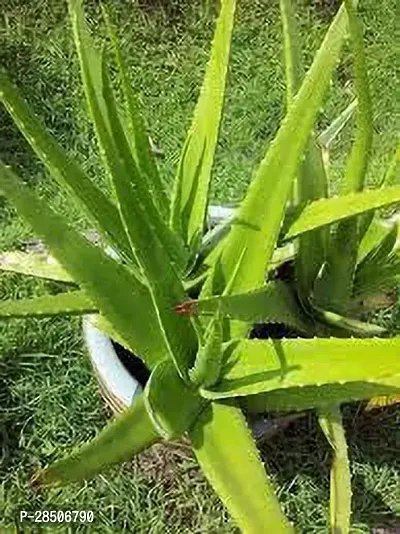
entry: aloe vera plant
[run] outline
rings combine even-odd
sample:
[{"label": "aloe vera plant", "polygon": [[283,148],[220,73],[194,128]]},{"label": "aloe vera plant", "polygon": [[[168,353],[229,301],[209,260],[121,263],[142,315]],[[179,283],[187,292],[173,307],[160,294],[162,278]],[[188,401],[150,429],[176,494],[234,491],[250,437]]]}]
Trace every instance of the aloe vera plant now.
[{"label": "aloe vera plant", "polygon": [[[92,441],[33,475],[36,485],[63,484],[91,477],[109,465],[126,460],[159,441],[188,437],[201,468],[243,533],[292,533],[293,526],[283,513],[246,421],[245,412],[317,410],[322,430],[333,450],[331,516],[332,532],[349,532],[351,486],[346,441],[340,410],[341,403],[400,393],[400,338],[381,337],[383,328],[363,321],[359,313],[365,296],[394,284],[399,277],[399,260],[394,229],[382,230],[375,210],[400,202],[400,187],[387,180],[376,190],[363,189],[372,125],[362,38],[354,0],[348,0],[339,8],[308,72],[303,73],[291,2],[281,0],[288,84],[287,113],[265,155],[234,218],[209,232],[206,218],[213,163],[222,113],[236,0],[223,0],[199,101],[179,161],[172,198],[165,191],[112,25],[105,14],[113,55],[97,50],[87,29],[81,0],[69,0],[69,10],[87,104],[113,195],[105,195],[57,143],[30,110],[4,71],[0,73],[0,100],[59,186],[80,205],[111,251],[90,242],[26,186],[5,163],[0,163],[0,190],[47,243],[53,263],[11,252],[0,257],[0,269],[67,282],[67,291],[58,295],[0,303],[0,317],[50,316],[56,314],[88,314],[111,337],[142,358],[152,373],[143,394]],[[358,104],[357,132],[346,173],[344,190],[340,197],[328,198],[326,150],[355,108],[354,102],[319,139],[312,131],[348,33],[353,43]],[[283,323],[300,333],[296,339],[247,339],[253,323]],[[280,281],[271,276],[277,264],[292,258],[294,249],[295,281]],[[340,234],[353,229],[346,246],[350,252],[338,275],[335,269],[340,262]],[[123,100],[117,99],[108,68],[114,57]]]}]

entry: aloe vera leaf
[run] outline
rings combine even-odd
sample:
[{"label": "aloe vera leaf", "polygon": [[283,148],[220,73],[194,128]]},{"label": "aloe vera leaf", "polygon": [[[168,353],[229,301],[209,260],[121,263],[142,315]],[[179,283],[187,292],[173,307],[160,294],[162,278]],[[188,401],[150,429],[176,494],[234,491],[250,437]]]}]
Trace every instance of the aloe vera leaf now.
[{"label": "aloe vera leaf", "polygon": [[[215,402],[209,405],[202,413],[189,433],[193,448],[199,463],[205,475],[241,530],[247,534],[265,534],[273,532],[277,534],[286,534],[294,532],[291,526],[283,514],[271,482],[260,460],[257,449],[242,413],[235,405],[224,404]],[[252,482],[244,484],[243,479]]]},{"label": "aloe vera leaf", "polygon": [[342,534],[348,534],[350,529],[351,507],[352,490],[351,489],[351,477],[347,443],[345,433],[340,406],[334,405],[320,410],[318,416],[320,426],[326,438],[333,450],[333,454],[330,478],[330,524],[332,532],[339,532]]},{"label": "aloe vera leaf", "polygon": [[[363,29],[352,0],[344,0],[349,19],[349,24],[354,60],[355,81],[358,103],[356,133],[355,139],[347,163],[343,185],[343,194],[363,190],[372,145],[373,129],[372,108],[363,42]],[[332,310],[340,312],[345,309],[352,296],[353,285],[359,241],[359,219],[353,218],[340,222],[331,242],[325,271],[319,286],[316,296],[323,305],[328,305]]]},{"label": "aloe vera leaf", "polygon": [[61,265],[47,255],[31,253],[27,253],[18,251],[13,251],[0,254],[0,270],[18,273],[46,279],[71,283],[73,280]]},{"label": "aloe vera leaf", "polygon": [[339,328],[345,331],[349,337],[353,336],[360,337],[371,337],[380,336],[388,332],[386,329],[378,325],[362,321],[322,309],[314,305],[313,310],[315,316],[321,323],[332,326],[334,329]]},{"label": "aloe vera leaf", "polygon": [[98,247],[92,244],[67,225],[63,217],[56,214],[18,179],[12,171],[0,163],[0,188],[14,205],[19,213],[29,222],[37,234],[44,239],[51,253],[81,288],[92,299],[94,304],[119,334],[126,341],[133,352],[139,353],[151,368],[160,357],[164,359],[167,348],[158,323],[158,319],[147,287],[137,280],[128,269],[108,256]]},{"label": "aloe vera leaf", "polygon": [[16,124],[33,149],[52,175],[64,190],[69,193],[74,200],[78,201],[89,217],[96,222],[99,230],[109,242],[127,257],[131,257],[131,253],[128,240],[126,236],[116,207],[105,195],[100,189],[95,186],[73,158],[69,157],[31,111],[19,93],[18,89],[13,85],[4,72],[0,72],[0,98]]},{"label": "aloe vera leaf", "polygon": [[154,369],[146,386],[144,398],[148,413],[155,427],[160,435],[165,439],[173,439],[179,437],[193,425],[198,415],[207,403],[194,389],[185,384],[179,376],[173,363],[169,360],[165,360],[160,362]]},{"label": "aloe vera leaf", "polygon": [[59,460],[45,468],[38,471],[33,478],[34,483],[41,486],[54,485],[63,485],[76,481],[88,479],[96,475],[109,466],[128,460],[137,454],[151,446],[160,439],[158,434],[146,409],[143,396],[135,399],[134,403],[121,415],[110,423],[91,441],[78,448],[64,459]]},{"label": "aloe vera leaf", "polygon": [[140,204],[146,212],[154,230],[158,235],[170,259],[178,268],[183,270],[187,257],[182,241],[172,233],[166,221],[163,221],[151,197],[145,175],[141,174],[138,170],[130,149],[129,143],[120,122],[120,117],[112,93],[104,58],[104,54],[100,55],[92,43],[86,27],[81,0],[69,0],[70,14],[76,47],[80,61],[82,79],[89,108],[99,145],[100,153],[111,178],[114,188],[116,179],[123,174],[129,177],[130,186],[140,200]]},{"label": "aloe vera leaf", "polygon": [[284,235],[285,240],[291,239],[319,227],[337,222],[343,219],[357,215],[380,208],[396,204],[400,202],[400,186],[396,185],[382,189],[375,189],[367,190],[357,193],[352,193],[343,196],[326,199],[322,199],[315,201],[304,207],[294,220],[290,222],[289,226]]},{"label": "aloe vera leaf", "polygon": [[0,301],[0,318],[22,317],[35,316],[39,317],[63,314],[66,315],[82,315],[88,313],[95,313],[97,310],[90,298],[82,291],[73,291],[54,295],[49,295],[28,299],[10,300]]},{"label": "aloe vera leaf", "polygon": [[169,200],[163,183],[160,176],[147,132],[144,120],[140,110],[139,100],[132,88],[129,78],[128,72],[123,60],[118,40],[115,29],[103,4],[102,9],[106,23],[107,29],[113,48],[119,72],[122,88],[127,109],[127,123],[125,129],[128,134],[128,139],[136,162],[140,173],[144,174],[153,199],[157,208],[166,221],[169,216]]},{"label": "aloe vera leaf", "polygon": [[[186,296],[183,285],[161,241],[159,234],[145,205],[138,201],[130,180],[129,171],[133,175],[138,172],[134,165],[129,168],[123,165],[112,176],[121,214],[122,219],[134,253],[146,277],[162,331],[168,348],[168,353],[175,363],[181,377],[188,380],[188,370],[192,365],[197,347],[197,336],[192,319],[187,317],[179,318],[174,312],[174,306]],[[103,92],[113,136],[121,145],[123,133],[119,123],[115,104],[107,76],[103,73]]]},{"label": "aloe vera leaf", "polygon": [[[296,259],[296,273],[299,297],[303,300],[307,299],[312,289],[313,283],[324,261],[326,252],[328,235],[326,228],[322,228],[300,237]],[[286,75],[287,108],[289,109],[300,86],[304,74],[299,43],[300,39],[297,31],[294,8],[291,0],[280,0],[281,14],[283,29]],[[317,145],[313,134],[311,134],[305,153],[304,160],[300,166],[297,178],[297,190],[296,201],[301,203],[327,196],[327,179],[320,149]]]},{"label": "aloe vera leaf", "polygon": [[354,402],[381,396],[386,396],[393,397],[400,394],[399,378],[394,377],[393,379],[385,379],[386,383],[374,382],[352,382],[341,384],[328,384],[316,386],[303,386],[291,387],[243,397],[239,397],[240,403],[244,410],[250,413],[283,412],[303,411],[313,409],[324,408],[332,404]]},{"label": "aloe vera leaf", "polygon": [[[224,364],[221,371],[221,379],[214,387],[201,390],[205,398],[216,399],[248,395],[288,388],[359,382],[379,383],[400,386],[400,361],[398,357],[400,346],[400,337],[386,339],[373,338],[369,339],[350,339],[329,338],[270,340],[233,340],[225,346]],[[377,361],[376,353],[384,354],[386,356]],[[282,361],[286,362],[283,375],[282,373]],[[394,378],[397,382],[393,383]]]},{"label": "aloe vera leaf", "polygon": [[[238,211],[230,232],[224,242],[222,253],[219,258],[221,268],[220,287],[214,287],[214,293],[221,293],[236,265],[237,258],[245,248],[246,254],[232,292],[243,292],[262,285],[265,271],[272,257],[294,176],[298,170],[300,157],[304,150],[336,64],[347,32],[347,15],[342,7],[331,25],[308,73],[274,140],[271,144]],[[203,288],[202,296],[208,296],[212,293],[214,276],[210,275]],[[240,333],[244,333],[244,327]]]},{"label": "aloe vera leaf", "polygon": [[175,232],[179,232],[187,245],[191,244],[195,235],[203,231],[206,216],[213,163],[217,144],[222,114],[233,24],[236,5],[236,0],[224,0],[221,4],[221,9],[212,43],[211,52],[199,98],[195,109],[193,118],[181,156],[175,181],[171,212],[171,226]]},{"label": "aloe vera leaf", "polygon": [[270,282],[265,287],[241,294],[217,296],[196,300],[189,300],[178,306],[179,313],[186,313],[194,315],[213,315],[219,308],[223,316],[253,324],[258,323],[283,323],[302,332],[312,332],[314,328],[313,322],[307,317],[296,300],[291,290],[282,282]]},{"label": "aloe vera leaf", "polygon": [[205,341],[199,348],[194,365],[189,373],[190,378],[193,384],[198,387],[202,386],[206,387],[214,385],[219,378],[222,362],[223,326],[221,308],[218,307],[208,325],[204,335]]}]

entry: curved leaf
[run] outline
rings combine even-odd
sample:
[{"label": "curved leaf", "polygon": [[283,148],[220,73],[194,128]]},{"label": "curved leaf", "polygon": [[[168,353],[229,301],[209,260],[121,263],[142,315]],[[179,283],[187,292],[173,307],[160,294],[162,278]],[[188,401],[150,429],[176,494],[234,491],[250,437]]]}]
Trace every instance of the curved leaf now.
[{"label": "curved leaf", "polygon": [[219,308],[224,316],[249,323],[282,323],[290,326],[302,332],[314,332],[314,324],[305,314],[287,285],[282,282],[270,282],[264,287],[247,293],[222,296],[216,296],[198,300],[192,300],[185,302],[177,307],[177,311],[181,314],[213,315]]},{"label": "curved leaf", "polygon": [[88,313],[95,313],[97,310],[90,298],[82,291],[73,291],[54,295],[49,295],[28,299],[12,300],[0,301],[0,318],[22,317],[33,316],[40,317],[63,314],[66,315],[82,315]]},{"label": "curved leaf", "polygon": [[49,171],[64,190],[71,194],[72,198],[77,200],[92,220],[96,222],[101,233],[128,258],[132,256],[128,240],[123,228],[116,206],[105,196],[103,192],[94,185],[79,166],[74,158],[69,157],[30,110],[20,95],[18,90],[10,81],[4,72],[0,72],[0,98],[20,130]]},{"label": "curved leaf", "polygon": [[[369,339],[313,339],[259,340],[234,340],[225,346],[225,357],[220,380],[214,387],[202,390],[203,397],[214,399],[251,395],[264,392],[296,387],[317,386],[328,384],[343,384],[355,382],[378,383],[400,387],[400,337],[388,339],[373,338]],[[377,360],[376,354],[381,354],[385,357]]]},{"label": "curved leaf", "polygon": [[0,255],[0,270],[12,272],[48,279],[65,282],[73,282],[73,280],[63,267],[52,258],[47,255],[32,253],[26,253],[18,251],[7,252]]},{"label": "curved leaf", "polygon": [[0,163],[0,188],[14,205],[19,213],[31,224],[37,234],[44,239],[51,253],[67,271],[92,300],[94,304],[123,339],[128,343],[131,350],[140,354],[151,368],[159,358],[164,358],[167,348],[159,326],[158,320],[148,288],[143,284],[123,265],[106,255],[102,249],[92,244],[70,227],[63,218],[55,213],[19,180],[14,173]]},{"label": "curved leaf", "polygon": [[[298,170],[301,157],[314,124],[334,70],[338,61],[347,30],[347,15],[342,7],[333,21],[319,50],[286,117],[258,169],[245,198],[237,212],[237,216],[225,241],[222,253],[218,259],[219,265],[218,280],[215,279],[215,272],[208,278],[203,288],[202,297],[222,292],[236,266],[238,257],[246,250],[244,259],[234,285],[231,289],[232,293],[244,292],[261,286],[264,280],[265,270],[271,259],[277,240],[294,176]],[[234,335],[244,335],[248,329],[248,325],[235,329]],[[212,269],[216,270],[216,262]]]},{"label": "curved leaf", "polygon": [[223,0],[215,32],[211,50],[211,55],[206,71],[199,99],[195,109],[192,123],[182,153],[175,182],[171,213],[171,225],[175,232],[180,233],[186,244],[190,246],[198,232],[202,231],[206,216],[212,169],[222,114],[233,24],[236,5],[236,0]]},{"label": "curved leaf", "polygon": [[319,145],[326,149],[329,149],[331,145],[336,138],[346,125],[353,116],[358,104],[357,99],[354,99],[326,129],[319,135],[317,140]]},{"label": "curved leaf", "polygon": [[189,433],[197,459],[204,473],[242,531],[248,534],[285,534],[292,533],[293,529],[282,513],[279,503],[274,493],[271,482],[260,460],[256,446],[241,411],[234,405],[212,403],[203,412]]},{"label": "curved leaf", "polygon": [[142,396],[135,399],[134,403],[121,415],[107,426],[96,438],[80,447],[67,458],[57,461],[49,466],[38,471],[33,478],[34,483],[40,485],[64,485],[72,482],[91,478],[109,466],[128,460],[138,453],[154,444],[159,438],[145,407]]},{"label": "curved leaf", "polygon": [[374,189],[333,198],[317,200],[302,208],[294,220],[290,221],[288,229],[285,232],[284,239],[288,240],[325,225],[331,224],[352,216],[357,215],[373,210],[398,203],[400,202],[400,186],[392,186],[382,189]]}]

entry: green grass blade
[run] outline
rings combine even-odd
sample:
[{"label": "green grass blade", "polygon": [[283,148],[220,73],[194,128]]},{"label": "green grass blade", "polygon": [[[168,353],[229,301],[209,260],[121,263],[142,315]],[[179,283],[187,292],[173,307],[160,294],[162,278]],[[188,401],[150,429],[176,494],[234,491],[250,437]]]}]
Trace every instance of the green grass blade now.
[{"label": "green grass blade", "polygon": [[181,234],[186,244],[191,245],[199,231],[202,231],[205,222],[214,156],[216,150],[223,107],[227,71],[228,67],[232,31],[236,4],[236,0],[224,0],[221,4],[221,9],[216,28],[211,50],[211,56],[207,66],[203,84],[192,122],[181,157],[175,182],[171,213],[171,225],[173,229]]},{"label": "green grass blade", "polygon": [[88,313],[95,313],[97,310],[89,297],[83,291],[74,291],[72,292],[62,293],[55,295],[49,295],[28,299],[12,300],[0,301],[0,318],[23,317],[33,316],[40,317],[62,314],[65,315],[82,315]]},{"label": "green grass blade", "polygon": [[358,102],[355,98],[326,129],[318,136],[317,141],[320,146],[324,149],[329,150],[333,142],[348,123],[353,116],[357,108]]},{"label": "green grass blade", "polygon": [[122,253],[129,258],[131,254],[128,240],[124,232],[117,208],[90,180],[73,158],[69,157],[46,130],[29,108],[19,93],[18,89],[12,84],[4,72],[0,72],[0,98],[16,124],[38,156],[46,166],[49,172],[65,191],[69,193],[73,199],[78,201],[87,214],[97,225],[98,229],[113,247],[115,247]]},{"label": "green grass blade", "polygon": [[194,390],[188,387],[178,375],[174,365],[170,360],[164,360],[155,367],[146,386],[144,398],[148,414],[150,416],[154,426],[162,437],[166,439],[172,439],[180,437],[193,425],[198,415],[207,402]]},{"label": "green grass blade", "polygon": [[82,446],[65,459],[60,460],[37,472],[33,479],[34,483],[41,486],[54,485],[60,486],[73,482],[88,479],[96,475],[107,467],[120,462],[126,461],[158,441],[159,437],[148,414],[142,397],[138,397],[132,405],[125,412],[103,429],[97,437]]},{"label": "green grass blade", "polygon": [[347,443],[344,430],[340,406],[332,406],[319,411],[319,424],[333,450],[333,455],[330,478],[330,501],[331,531],[335,533],[348,534],[350,528],[351,506],[352,491],[351,488],[351,477]]},{"label": "green grass blade", "polygon": [[127,109],[127,123],[124,129],[128,134],[132,152],[140,173],[144,175],[154,201],[157,208],[166,221],[169,216],[169,201],[156,164],[143,118],[140,111],[139,101],[132,88],[127,70],[123,60],[115,30],[103,5],[102,6],[103,14],[106,22],[108,34],[112,44],[117,64],[122,88]]},{"label": "green grass blade", "polygon": [[[370,382],[354,382],[342,384],[333,384],[314,386],[297,387],[281,389],[240,398],[240,405],[247,411],[253,413],[265,413],[270,411],[283,412],[303,411],[312,409],[325,408],[331,404],[342,403],[356,402],[380,396],[393,396],[399,393],[400,390],[398,382],[396,387],[395,380],[391,381],[387,380],[385,384]],[[393,382],[392,386],[389,382]]]},{"label": "green grass blade", "polygon": [[[356,136],[347,164],[343,187],[343,194],[359,191],[363,190],[372,144],[373,128],[371,100],[363,43],[363,30],[354,5],[354,0],[345,0],[346,9],[348,14],[354,60],[355,82],[358,102]],[[331,242],[327,260],[328,268],[325,272],[320,284],[321,300],[325,305],[332,300],[331,307],[337,311],[345,309],[351,298],[359,243],[359,221],[356,217],[342,222],[338,225],[336,233]]]},{"label": "green grass blade", "polygon": [[382,189],[367,190],[357,193],[351,193],[347,195],[328,199],[323,199],[313,202],[302,209],[295,219],[290,222],[284,236],[285,240],[290,239],[325,225],[329,225],[344,219],[370,211],[395,204],[400,202],[400,186],[396,185]]},{"label": "green grass blade", "polygon": [[216,296],[198,300],[190,300],[179,306],[177,311],[182,314],[207,315],[213,315],[219,308],[223,316],[249,323],[283,323],[302,332],[313,332],[313,323],[309,320],[296,300],[291,290],[283,282],[270,282],[263,288],[246,293],[233,295]]},{"label": "green grass blade", "polygon": [[16,251],[12,252],[7,252],[0,255],[0,270],[3,271],[13,272],[41,278],[64,282],[73,282],[73,280],[61,265],[47,255],[27,253]]},{"label": "green grass blade", "polygon": [[299,167],[299,163],[329,84],[330,79],[339,58],[341,49],[347,32],[347,15],[342,7],[331,25],[310,69],[306,75],[301,87],[290,109],[256,174],[244,200],[240,207],[224,246],[220,260],[221,267],[220,286],[212,288],[213,276],[209,278],[203,289],[203,295],[209,296],[212,292],[221,293],[235,268],[237,259],[245,249],[246,252],[232,292],[243,292],[262,285],[266,268],[271,260],[285,211],[286,203],[292,184],[293,178]]},{"label": "green grass blade", "polygon": [[[279,503],[274,493],[271,482],[260,460],[256,446],[249,431],[244,417],[239,409],[233,405],[212,403],[201,415],[192,429],[189,433],[197,459],[204,473],[241,530],[247,534],[284,534],[293,532],[292,528],[282,513]],[[242,483],[245,479],[250,483]]]},{"label": "green grass blade", "polygon": [[[328,339],[316,338],[310,339],[262,340],[242,340],[233,341],[226,346],[221,380],[215,387],[202,390],[204,397],[214,399],[250,395],[264,392],[296,387],[316,386],[326,384],[342,384],[354,382],[368,382],[400,386],[400,361],[398,357],[400,349],[400,337],[388,339],[340,339],[332,338]],[[377,360],[377,354],[384,354],[384,358]],[[393,380],[397,375],[397,383],[393,385]]]},{"label": "green grass blade", "polygon": [[43,202],[38,199],[10,170],[0,163],[0,188],[14,205],[19,213],[29,222],[37,234],[44,239],[51,253],[87,294],[121,337],[125,339],[130,349],[141,356],[151,367],[160,357],[164,359],[167,348],[158,324],[158,319],[147,287],[138,281],[126,267],[107,256],[100,248],[93,245],[66,224],[64,218],[56,214]]}]

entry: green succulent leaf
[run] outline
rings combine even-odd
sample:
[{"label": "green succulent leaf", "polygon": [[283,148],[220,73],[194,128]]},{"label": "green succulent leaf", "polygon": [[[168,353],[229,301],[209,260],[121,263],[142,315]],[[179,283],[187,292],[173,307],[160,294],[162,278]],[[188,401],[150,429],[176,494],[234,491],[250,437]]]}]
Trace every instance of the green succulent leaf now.
[{"label": "green succulent leaf", "polygon": [[155,428],[162,437],[166,439],[171,439],[179,437],[193,425],[198,415],[207,403],[195,390],[188,387],[179,376],[173,364],[170,360],[165,360],[160,362],[154,369],[146,386],[144,398],[147,410]]},{"label": "green succulent leaf", "polygon": [[[140,173],[146,176],[146,182],[151,192],[151,194],[157,208],[165,221],[169,216],[169,201],[156,164],[155,158],[152,151],[144,120],[141,114],[139,100],[132,88],[127,70],[123,60],[117,36],[104,5],[102,5],[103,14],[106,22],[108,34],[110,38],[115,56],[127,109],[126,118],[124,125],[124,129],[131,147],[134,158]],[[122,113],[120,116],[121,120],[125,117]]]},{"label": "green succulent leaf", "polygon": [[126,134],[121,124],[119,110],[112,91],[104,56],[99,54],[93,44],[86,27],[81,0],[69,0],[70,13],[76,47],[80,61],[82,79],[89,108],[99,145],[102,158],[112,180],[112,185],[116,188],[117,182],[123,179],[128,183],[132,195],[140,199],[140,206],[152,223],[153,231],[157,233],[169,259],[174,263],[179,270],[183,270],[187,259],[187,254],[180,239],[171,232],[166,221],[163,220],[152,199],[147,181],[147,176],[140,173],[135,162]]},{"label": "green succulent leaf", "polygon": [[[355,80],[358,102],[356,136],[347,164],[344,181],[343,194],[359,191],[363,190],[372,145],[373,127],[371,102],[363,43],[363,33],[362,26],[354,6],[354,0],[344,0],[349,19],[349,23],[354,60]],[[316,296],[324,304],[339,312],[345,309],[352,296],[353,283],[357,259],[357,253],[359,242],[359,219],[352,218],[340,222],[334,236],[331,241],[327,259],[327,265],[319,285],[319,290]]]},{"label": "green succulent leaf", "polygon": [[18,179],[12,171],[0,163],[0,188],[24,218],[29,222],[37,234],[44,239],[52,255],[92,300],[94,304],[118,333],[126,341],[133,352],[139,353],[151,368],[159,358],[164,358],[167,348],[159,326],[158,320],[148,288],[136,279],[132,272],[126,267],[109,257],[98,247],[89,242],[67,224],[63,217],[56,214]]},{"label": "green succulent leaf", "polygon": [[[265,534],[273,532],[277,534],[285,534],[292,533],[293,529],[283,514],[273,490],[272,484],[259,458],[258,451],[242,413],[236,406],[214,402],[204,410],[189,433],[194,451],[198,461],[205,475],[231,514],[240,529],[247,534]],[[243,484],[244,479],[252,483]]]},{"label": "green succulent leaf", "polygon": [[140,452],[148,448],[160,439],[146,410],[143,396],[136,398],[132,406],[100,432],[93,440],[76,449],[71,455],[54,463],[47,467],[38,471],[33,478],[34,483],[41,486],[54,485],[63,485],[73,482],[88,479],[96,475],[109,466],[128,460]]},{"label": "green succulent leaf", "polygon": [[35,316],[39,317],[63,314],[66,315],[81,315],[89,313],[95,313],[97,310],[90,298],[82,291],[73,291],[54,295],[47,295],[30,299],[10,300],[0,301],[0,318],[22,317]]},{"label": "green succulent leaf", "polygon": [[351,477],[347,443],[345,433],[340,406],[336,405],[325,408],[319,411],[319,423],[322,430],[333,451],[333,455],[330,478],[330,514],[331,532],[345,534],[349,533],[350,525],[352,492],[351,487]]},{"label": "green succulent leaf", "polygon": [[187,301],[178,307],[179,313],[184,313],[202,315],[213,315],[219,308],[223,316],[249,323],[283,323],[302,332],[309,332],[314,330],[313,322],[306,316],[289,287],[282,282],[270,282],[265,287],[241,294],[217,296],[196,300]]},{"label": "green succulent leaf", "polygon": [[206,387],[214,385],[218,381],[220,373],[222,361],[223,327],[223,319],[220,306],[219,306],[209,324],[205,333],[205,341],[199,348],[193,368],[190,371],[190,379],[197,387],[202,386]]},{"label": "green succulent leaf", "polygon": [[20,130],[38,156],[46,166],[52,176],[67,193],[82,206],[89,217],[96,223],[98,228],[111,245],[119,250],[125,256],[130,257],[131,253],[128,240],[126,236],[116,207],[91,181],[73,158],[68,156],[46,129],[31,111],[19,93],[17,87],[13,85],[4,72],[0,70],[0,98]]},{"label": "green succulent leaf", "polygon": [[[325,227],[314,232],[300,237],[296,261],[296,274],[298,285],[298,293],[301,300],[305,301],[311,292],[313,283],[324,261],[326,252],[328,235]],[[298,34],[292,0],[281,0],[280,3],[283,28],[286,73],[287,107],[289,109],[300,86],[304,74],[299,43],[301,38]],[[327,178],[320,148],[316,144],[313,134],[311,135],[305,153],[305,158],[300,166],[297,178],[297,189],[296,202],[303,203],[327,196]]]},{"label": "green succulent leaf", "polygon": [[13,251],[0,254],[0,270],[18,273],[36,277],[71,283],[73,280],[63,267],[52,258],[46,254],[30,253],[26,253],[18,251]]},{"label": "green succulent leaf", "polygon": [[[234,397],[290,388],[359,382],[379,383],[387,385],[400,387],[400,361],[398,357],[400,346],[400,337],[388,339],[338,339],[334,338],[326,339],[318,338],[308,339],[262,340],[233,340],[225,346],[224,364],[221,373],[221,380],[213,388],[203,389],[202,393],[205,398],[216,399]],[[376,353],[384,355],[377,362]]]},{"label": "green succulent leaf", "polygon": [[181,234],[186,244],[190,246],[198,233],[203,231],[207,209],[212,169],[217,143],[222,114],[233,24],[236,5],[236,0],[223,0],[216,28],[211,50],[211,55],[206,71],[198,102],[195,109],[192,123],[182,152],[175,183],[171,212],[171,225],[173,229]]},{"label": "green succulent leaf", "polygon": [[244,397],[240,397],[240,403],[244,410],[251,413],[265,413],[270,411],[279,412],[295,412],[321,408],[325,408],[333,404],[354,402],[381,396],[394,396],[400,392],[399,378],[388,381],[393,383],[393,385],[377,382],[352,382],[341,384],[325,384],[313,386],[299,386],[276,390]]},{"label": "green succulent leaf", "polygon": [[354,336],[357,337],[371,337],[380,336],[386,333],[386,329],[378,325],[361,321],[354,318],[348,317],[326,310],[321,309],[317,306],[313,305],[313,311],[317,319],[323,324],[328,325],[335,329],[341,329],[345,331],[348,337]]},{"label": "green succulent leaf", "polygon": [[[245,198],[238,211],[230,232],[224,242],[222,253],[218,259],[220,266],[219,281],[215,283],[215,273],[209,277],[203,289],[203,296],[221,293],[235,268],[239,256],[246,249],[245,256],[234,285],[231,289],[232,293],[244,292],[262,285],[266,269],[272,257],[285,211],[286,204],[292,185],[293,178],[299,167],[299,162],[306,145],[330,81],[331,76],[338,61],[347,30],[347,15],[342,7],[331,25],[310,69],[306,75],[294,101],[274,140],[270,145],[265,157],[259,167]],[[235,333],[244,334],[246,330],[243,326]]]},{"label": "green succulent leaf", "polygon": [[[386,239],[396,225],[389,226],[382,220],[377,217],[372,217],[369,226],[364,235],[359,245],[358,250],[357,263],[359,264],[375,249],[379,246],[382,241]],[[398,233],[400,229],[400,225],[397,225],[399,229],[396,229],[396,237],[395,241],[397,241]]]},{"label": "green succulent leaf", "polygon": [[372,189],[333,198],[317,200],[302,208],[296,216],[288,223],[288,227],[284,233],[284,239],[288,240],[325,225],[331,224],[352,216],[357,215],[383,207],[392,205],[400,202],[400,186],[396,185],[382,189]]}]

